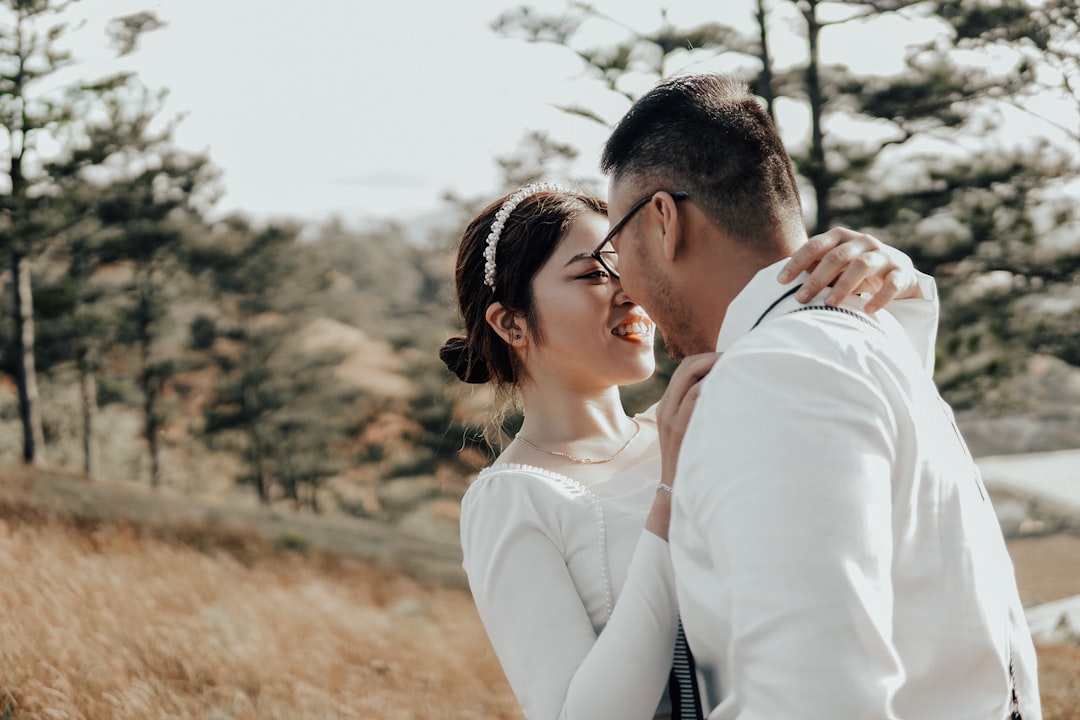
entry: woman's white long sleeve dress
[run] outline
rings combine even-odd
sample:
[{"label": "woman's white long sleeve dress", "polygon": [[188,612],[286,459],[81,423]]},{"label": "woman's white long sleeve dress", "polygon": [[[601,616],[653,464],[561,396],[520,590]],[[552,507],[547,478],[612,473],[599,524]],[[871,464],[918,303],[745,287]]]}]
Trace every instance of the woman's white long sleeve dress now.
[{"label": "woman's white long sleeve dress", "polygon": [[677,626],[677,608],[667,542],[642,530],[660,478],[659,456],[615,477],[587,488],[573,479],[535,467],[501,465],[483,470],[462,503],[462,540],[467,574],[480,617],[525,715],[530,720],[563,718],[641,720],[654,717],[666,686]]},{"label": "woman's white long sleeve dress", "polygon": [[[483,469],[462,500],[461,531],[465,570],[482,622],[527,720],[644,720],[668,717],[666,689],[678,619],[678,614],[668,544],[643,528],[661,477],[658,456],[605,481],[586,487],[572,478],[532,466],[498,465]],[[924,300],[896,301],[889,306],[932,371],[938,307],[933,280],[922,277]],[[640,422],[655,422],[650,412],[637,417]]]}]

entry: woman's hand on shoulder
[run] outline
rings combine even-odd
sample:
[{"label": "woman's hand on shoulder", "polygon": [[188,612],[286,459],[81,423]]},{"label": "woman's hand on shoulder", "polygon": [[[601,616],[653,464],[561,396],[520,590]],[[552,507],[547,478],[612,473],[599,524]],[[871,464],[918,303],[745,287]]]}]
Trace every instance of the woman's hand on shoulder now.
[{"label": "woman's hand on shoulder", "polygon": [[674,477],[678,456],[686,429],[700,392],[700,382],[709,372],[719,357],[719,353],[712,352],[688,356],[683,359],[673,374],[665,392],[657,405],[656,414],[662,464],[662,482],[671,485],[674,481]]},{"label": "woman's hand on shoulder", "polygon": [[866,312],[871,313],[881,309],[894,299],[922,298],[917,273],[910,258],[905,254],[868,234],[841,227],[837,227],[813,237],[795,252],[783,269],[779,278],[780,282],[788,282],[804,271],[811,273],[795,298],[806,303],[827,286],[833,286],[825,301],[828,305],[836,305],[849,295],[856,293],[870,293],[871,297],[865,307]]},{"label": "woman's hand on shoulder", "polygon": [[656,406],[656,417],[661,455],[661,476],[656,498],[645,523],[645,529],[667,541],[671,507],[671,495],[668,491],[673,487],[678,458],[685,432],[700,392],[700,380],[706,376],[719,356],[717,352],[687,356],[675,370],[663,396]]}]

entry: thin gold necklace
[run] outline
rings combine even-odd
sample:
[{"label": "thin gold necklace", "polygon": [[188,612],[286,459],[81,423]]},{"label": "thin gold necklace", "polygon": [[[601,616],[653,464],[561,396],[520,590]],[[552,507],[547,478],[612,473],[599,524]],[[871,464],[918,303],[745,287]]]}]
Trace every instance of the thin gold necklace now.
[{"label": "thin gold necklace", "polygon": [[594,459],[581,457],[570,454],[541,447],[521,436],[519,432],[514,437],[532,448],[541,452],[556,456],[564,457],[575,463],[584,465],[601,464],[612,461],[625,451],[640,433],[641,427],[639,423],[633,418],[629,418],[635,427],[635,431],[615,453],[609,457],[601,459]]}]

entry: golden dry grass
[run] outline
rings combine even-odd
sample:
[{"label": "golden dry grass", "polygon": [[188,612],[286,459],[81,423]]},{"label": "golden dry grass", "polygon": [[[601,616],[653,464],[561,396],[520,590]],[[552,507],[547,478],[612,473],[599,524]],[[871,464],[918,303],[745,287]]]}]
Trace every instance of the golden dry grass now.
[{"label": "golden dry grass", "polygon": [[388,572],[358,563],[276,552],[242,537],[149,536],[126,526],[67,523],[14,508],[1,508],[0,521],[0,717],[5,720],[139,718],[269,718],[447,719],[520,717],[466,593],[424,586]]},{"label": "golden dry grass", "polygon": [[[130,526],[62,520],[22,507],[0,504],[0,720],[103,720],[107,718],[292,719],[436,720],[521,718],[466,592],[421,585],[391,571],[327,556],[277,552],[255,538],[194,530],[153,533]],[[1080,720],[1080,647],[1054,646],[1039,649],[1045,720]]]}]

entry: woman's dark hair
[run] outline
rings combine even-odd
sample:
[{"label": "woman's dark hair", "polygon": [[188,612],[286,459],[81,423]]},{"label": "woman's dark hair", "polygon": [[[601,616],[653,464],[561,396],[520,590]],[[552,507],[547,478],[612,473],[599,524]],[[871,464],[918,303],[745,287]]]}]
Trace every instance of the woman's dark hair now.
[{"label": "woman's dark hair", "polygon": [[523,198],[506,219],[496,247],[495,289],[485,284],[485,271],[487,239],[498,212],[509,196],[496,200],[475,217],[464,232],[459,246],[455,275],[458,305],[465,331],[464,337],[453,337],[441,347],[440,357],[450,370],[466,383],[494,383],[498,389],[518,385],[523,372],[509,346],[486,321],[487,308],[494,302],[500,302],[510,312],[524,317],[534,340],[539,341],[539,324],[532,291],[532,280],[549,258],[574,221],[585,212],[607,215],[607,207],[604,201],[589,195],[568,191],[541,190]]}]

